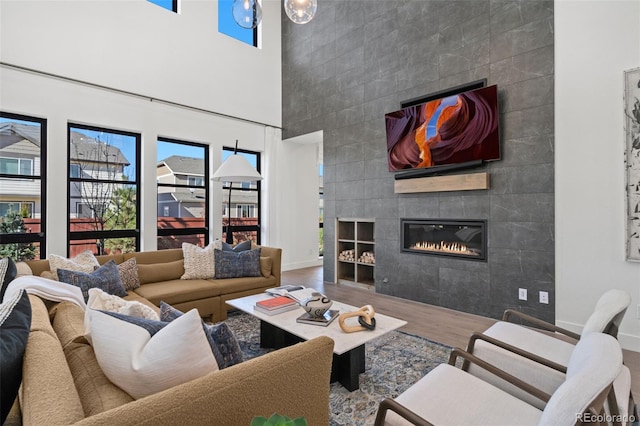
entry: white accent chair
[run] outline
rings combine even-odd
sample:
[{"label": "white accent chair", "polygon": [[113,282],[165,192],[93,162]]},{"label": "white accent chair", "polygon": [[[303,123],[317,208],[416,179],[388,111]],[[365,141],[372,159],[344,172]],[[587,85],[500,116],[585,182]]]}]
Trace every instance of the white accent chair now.
[{"label": "white accent chair", "polygon": [[[603,333],[591,333],[578,342],[569,360],[565,380],[552,394],[548,395],[459,349],[453,351],[448,364],[439,365],[395,399],[385,399],[379,406],[375,426],[390,425],[502,425],[576,425],[600,413],[613,382],[620,372],[622,365],[622,351],[616,339]],[[511,381],[521,388],[533,393],[546,402],[542,410],[454,366],[458,355]]]},{"label": "white accent chair", "polygon": [[[609,290],[601,296],[580,335],[514,310],[506,310],[502,321],[498,322],[482,333],[474,333],[466,350],[479,358],[497,366],[512,375],[548,393],[552,393],[564,382],[566,368],[577,341],[594,332],[606,333],[616,337],[623,317],[631,301],[630,295],[620,290]],[[624,418],[633,413],[634,404],[631,392],[631,378],[629,369],[624,365],[614,384],[616,407],[607,411],[613,414],[619,414]],[[464,363],[463,369],[522,399],[539,408],[544,407],[544,402],[507,382],[492,375],[472,364]],[[518,318],[539,328],[543,331],[508,322],[513,317]]]}]

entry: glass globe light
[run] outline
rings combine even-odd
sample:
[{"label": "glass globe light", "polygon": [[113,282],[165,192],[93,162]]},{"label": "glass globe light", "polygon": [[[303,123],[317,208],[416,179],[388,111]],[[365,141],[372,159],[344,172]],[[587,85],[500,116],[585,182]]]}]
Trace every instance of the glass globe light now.
[{"label": "glass globe light", "polygon": [[317,0],[284,0],[284,8],[287,15],[291,21],[297,24],[305,24],[312,20],[317,10]]},{"label": "glass globe light", "polygon": [[232,14],[235,21],[240,27],[248,29],[255,28],[260,24],[262,17],[262,8],[257,0],[234,0],[232,7]]}]

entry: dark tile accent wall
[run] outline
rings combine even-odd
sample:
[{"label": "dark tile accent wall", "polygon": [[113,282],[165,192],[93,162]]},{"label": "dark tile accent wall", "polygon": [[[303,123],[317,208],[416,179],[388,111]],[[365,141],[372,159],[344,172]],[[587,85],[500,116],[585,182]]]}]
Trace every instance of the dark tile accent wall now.
[{"label": "dark tile accent wall", "polygon": [[[288,138],[324,129],[324,228],[324,279],[332,281],[335,273],[334,222],[337,217],[375,218],[376,261],[375,276],[377,292],[498,318],[505,308],[516,307],[548,320],[554,320],[554,90],[553,1],[511,0],[432,1],[424,0],[319,0],[317,15],[308,25],[293,25],[283,13],[283,137]],[[399,109],[401,101],[484,78],[498,86],[501,114],[502,159],[485,167],[492,177],[489,191],[395,194],[393,175],[387,171],[384,114]],[[488,219],[489,261],[485,263],[400,253],[400,217]],[[538,304],[538,291],[549,291],[550,304]],[[528,289],[529,301],[523,302],[517,298],[520,286]]]}]

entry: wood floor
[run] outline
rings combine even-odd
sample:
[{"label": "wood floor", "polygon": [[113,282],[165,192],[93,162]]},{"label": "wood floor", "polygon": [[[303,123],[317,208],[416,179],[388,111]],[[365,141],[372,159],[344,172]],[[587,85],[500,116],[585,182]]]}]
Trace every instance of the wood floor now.
[{"label": "wood floor", "polygon": [[[355,306],[362,306],[370,303],[377,312],[405,320],[409,323],[400,330],[451,346],[465,348],[471,333],[475,331],[482,331],[493,324],[495,320],[483,317],[385,295],[378,294],[369,290],[324,282],[322,266],[282,272],[282,284],[297,284],[315,288],[330,298]],[[632,388],[635,400],[640,402],[640,353],[624,350],[624,356],[625,364],[630,368],[632,377]]]}]

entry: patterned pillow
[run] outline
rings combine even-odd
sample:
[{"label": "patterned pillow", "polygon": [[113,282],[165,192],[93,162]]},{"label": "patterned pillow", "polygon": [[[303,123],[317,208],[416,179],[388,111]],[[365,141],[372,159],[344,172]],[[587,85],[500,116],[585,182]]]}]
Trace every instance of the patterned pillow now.
[{"label": "patterned pillow", "polygon": [[101,266],[93,254],[90,250],[86,250],[71,259],[66,258],[51,253],[48,258],[49,262],[50,270],[55,276],[57,281],[57,271],[59,268],[68,270],[84,272],[88,273],[93,271],[95,267]]},{"label": "patterned pillow", "polygon": [[213,278],[215,275],[214,250],[214,243],[211,243],[206,247],[204,249],[189,243],[183,243],[182,246],[184,261],[184,273],[181,277],[181,279],[204,279]]},{"label": "patterned pillow", "polygon": [[123,297],[128,294],[122,283],[116,262],[111,260],[94,271],[89,273],[63,269],[58,269],[57,272],[60,281],[77,286],[81,289],[86,303],[89,296],[88,291],[92,288],[99,288],[110,294]]},{"label": "patterned pillow", "polygon": [[10,282],[16,278],[17,272],[17,268],[15,262],[10,258],[2,258],[0,261],[0,303],[3,300],[6,289]]},{"label": "patterned pillow", "polygon": [[257,277],[261,276],[260,263],[260,254],[261,248],[244,251],[238,253],[218,250],[216,248],[214,257],[215,263],[215,278],[218,279],[244,277]]},{"label": "patterned pillow", "polygon": [[193,309],[178,319],[169,323],[148,320],[119,314],[87,309],[86,318],[94,351],[99,365],[109,380],[134,398],[138,399],[190,381],[217,370],[218,367],[202,328],[202,323],[197,310]]},{"label": "patterned pillow", "polygon": [[118,268],[121,280],[124,286],[127,291],[131,291],[135,289],[140,287],[140,281],[138,273],[138,268],[137,263],[135,258],[131,258],[119,264],[118,263]]},{"label": "patterned pillow", "polygon": [[23,358],[29,334],[31,321],[31,306],[25,289],[21,289],[0,306],[0,348],[0,424],[4,424],[6,418],[16,398],[22,379],[22,372]]},{"label": "patterned pillow", "polygon": [[[213,325],[206,324],[203,320],[202,324],[214,356],[220,369],[223,369],[242,362],[243,358],[242,352],[234,334],[224,322]],[[161,301],[160,306],[160,317],[161,321],[170,322],[183,315],[182,312]]]},{"label": "patterned pillow", "polygon": [[98,288],[91,288],[88,292],[89,295],[87,303],[87,307],[94,309],[120,313],[125,315],[159,321],[159,315],[154,309],[138,301],[129,301],[125,300],[120,297],[113,295],[107,293]]}]

